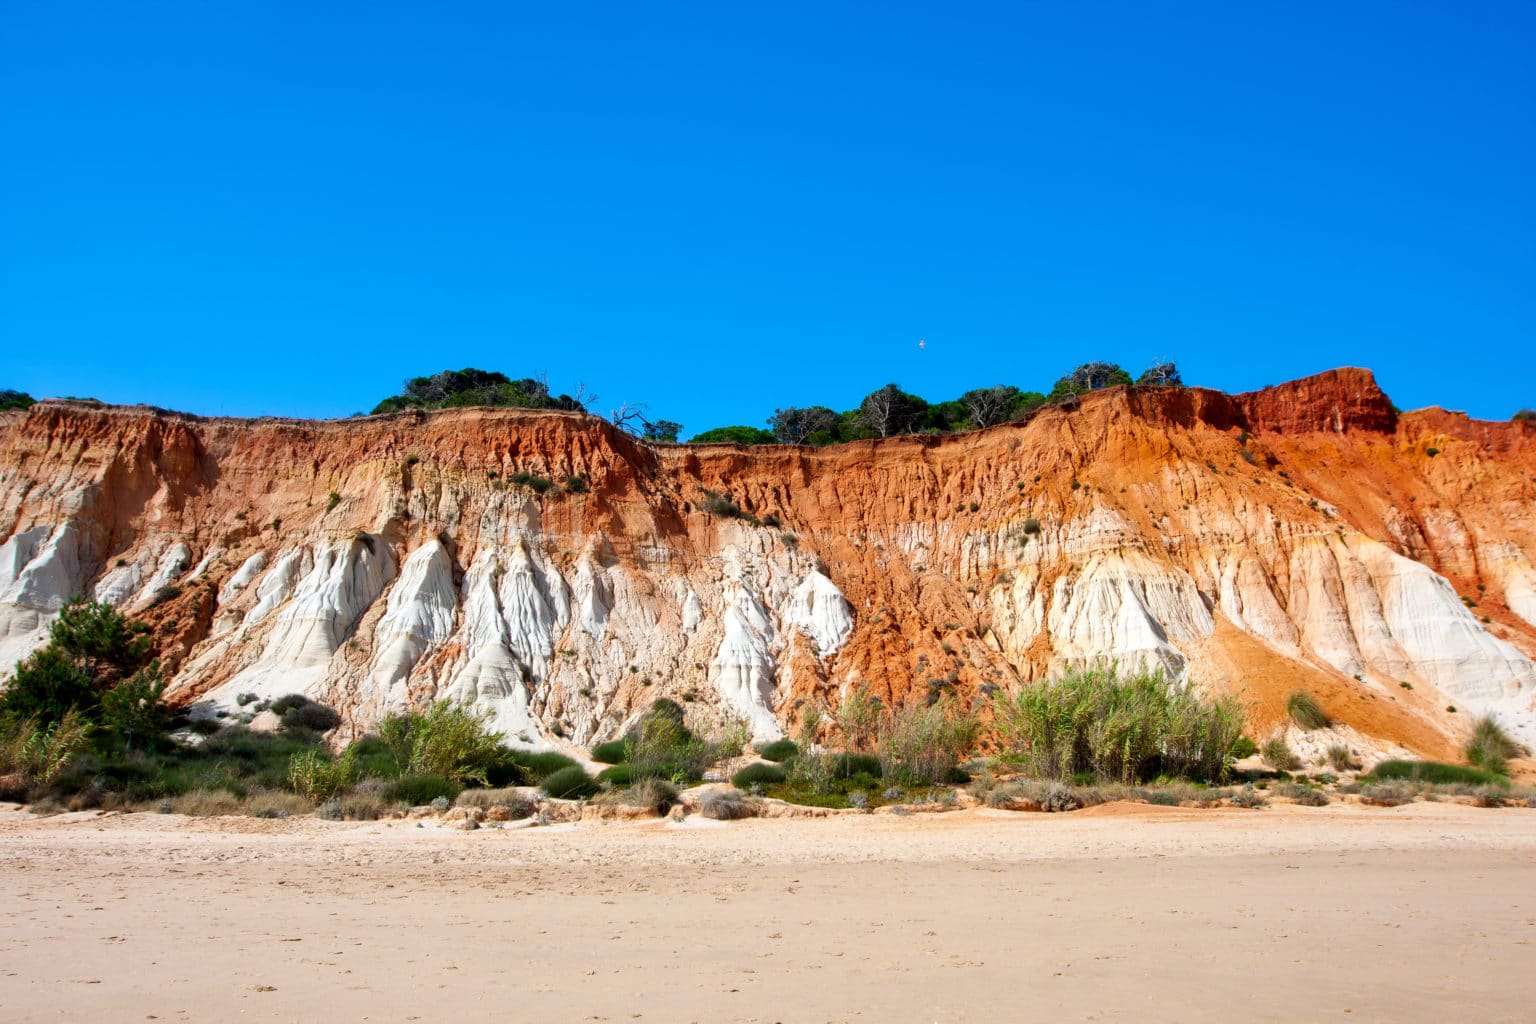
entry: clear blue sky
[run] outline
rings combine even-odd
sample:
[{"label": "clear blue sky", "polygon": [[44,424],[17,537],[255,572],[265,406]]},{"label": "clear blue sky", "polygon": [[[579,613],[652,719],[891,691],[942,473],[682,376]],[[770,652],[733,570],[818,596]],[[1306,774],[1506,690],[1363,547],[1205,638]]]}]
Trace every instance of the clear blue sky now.
[{"label": "clear blue sky", "polygon": [[1343,364],[1370,366],[1401,407],[1438,404],[1500,419],[1536,399],[1536,3],[1022,1],[997,4],[772,4],[76,3],[10,0],[0,24],[0,386],[216,413],[335,416],[370,407],[412,375],[472,365],[520,376],[543,370],[558,391],[584,380],[604,411],[627,398],[694,431],[728,423],[760,424],[776,405],[821,403],[843,408],[890,380],[935,401],[1000,381],[1043,390],[1077,362],[1109,358],[1135,373],[1158,357],[1176,359],[1189,382],[1242,391]]}]

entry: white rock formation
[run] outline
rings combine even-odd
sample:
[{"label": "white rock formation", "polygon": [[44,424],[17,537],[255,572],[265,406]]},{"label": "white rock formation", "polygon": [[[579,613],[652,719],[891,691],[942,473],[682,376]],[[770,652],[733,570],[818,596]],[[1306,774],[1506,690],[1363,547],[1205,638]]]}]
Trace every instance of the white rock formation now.
[{"label": "white rock formation", "polygon": [[[277,608],[274,624],[266,636],[259,658],[209,695],[216,702],[228,703],[243,692],[269,699],[289,693],[308,693],[325,680],[330,662],[367,608],[378,598],[396,570],[388,545],[371,535],[361,536],[323,548],[309,559],[307,552],[289,552],[261,584],[262,601],[246,620],[248,624],[260,621]],[[292,590],[291,600],[279,599],[298,568],[312,560],[312,566]]]},{"label": "white rock formation", "polygon": [[77,536],[73,526],[66,524],[57,527],[39,526],[15,534],[0,545],[0,679],[10,675],[18,661],[46,642],[48,629],[64,602],[82,589],[78,559]]},{"label": "white rock formation", "polygon": [[385,712],[403,710],[409,703],[406,684],[415,665],[427,653],[444,644],[453,633],[458,605],[451,559],[442,544],[434,540],[418,548],[405,561],[399,578],[389,592],[385,613],[373,632],[373,652],[360,700]]},{"label": "white rock formation", "polygon": [[1162,669],[1174,678],[1182,675],[1187,660],[1176,646],[1205,637],[1214,630],[1214,620],[1193,580],[1185,573],[1136,551],[1110,551],[1093,554],[1080,574],[1059,576],[1054,585],[1047,622],[1056,659],[1062,665],[1080,665],[1108,658],[1129,669]]},{"label": "white rock formation", "polygon": [[854,623],[851,608],[840,590],[829,578],[818,571],[809,572],[794,592],[789,619],[802,633],[814,643],[821,657],[826,658],[834,656],[842,647],[853,631]]}]

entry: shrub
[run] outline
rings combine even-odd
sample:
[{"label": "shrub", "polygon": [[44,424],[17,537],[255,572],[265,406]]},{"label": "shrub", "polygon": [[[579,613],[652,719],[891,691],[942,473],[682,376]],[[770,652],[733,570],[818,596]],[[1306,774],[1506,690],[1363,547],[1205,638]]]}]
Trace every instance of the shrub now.
[{"label": "shrub", "polygon": [[[277,791],[264,791],[249,795],[245,802],[245,813],[257,818],[284,818],[309,811],[312,802],[295,794]],[[343,797],[343,807],[345,807],[349,797]]]},{"label": "shrub", "polygon": [[738,754],[750,733],[743,722],[729,718],[707,739],[696,736],[683,725],[681,708],[669,699],[656,702],[636,724],[627,738],[629,744],[626,763],[631,768],[631,777],[636,780],[647,777],[665,778],[674,781],[690,781],[701,778],[705,769],[721,760]]},{"label": "shrub", "polygon": [[589,797],[597,792],[598,786],[590,776],[576,764],[556,771],[542,780],[540,786],[549,797],[565,799],[580,799]]},{"label": "shrub", "polygon": [[1283,737],[1277,736],[1265,742],[1261,749],[1261,756],[1266,763],[1276,770],[1281,771],[1292,771],[1300,767],[1301,762],[1291,750]]},{"label": "shrub", "polygon": [[552,751],[533,751],[503,747],[499,753],[501,761],[518,767],[521,775],[535,784],[541,783],[544,779],[561,770],[579,766],[575,760],[566,755]]},{"label": "shrub", "polygon": [[1536,410],[1530,409],[1521,409],[1514,414],[1512,418],[1514,422],[1536,423]]},{"label": "shrub", "polygon": [[883,776],[908,779],[930,783],[946,783],[951,781],[961,756],[974,744],[978,730],[976,716],[961,708],[952,698],[943,698],[930,705],[910,704],[888,712],[882,720],[878,745]]},{"label": "shrub", "polygon": [[357,775],[356,758],[350,754],[334,761],[319,749],[311,749],[295,755],[290,761],[288,772],[288,784],[295,793],[313,800],[328,800],[351,787],[356,781]]},{"label": "shrub", "polygon": [[369,792],[355,791],[337,798],[334,802],[346,821],[378,821],[381,816],[393,806],[392,801],[387,801],[377,792]]},{"label": "shrub", "polygon": [[44,726],[33,720],[23,720],[0,732],[0,775],[16,774],[28,785],[50,785],[87,749],[90,726],[83,714],[71,707],[56,721]]},{"label": "shrub", "polygon": [[881,714],[880,702],[869,695],[865,687],[861,683],[841,701],[834,714],[834,719],[843,735],[846,747],[852,752],[866,749],[873,745],[878,736]]},{"label": "shrub", "polygon": [[1078,809],[1084,805],[1072,788],[1057,782],[1051,782],[1048,787],[1040,803],[1043,810],[1050,813],[1067,812]]},{"label": "shrub", "polygon": [[732,776],[732,785],[739,789],[747,789],[754,785],[775,785],[784,783],[788,775],[783,768],[775,764],[765,763],[754,763],[744,767]]},{"label": "shrub", "polygon": [[1289,799],[1300,805],[1313,807],[1324,806],[1328,805],[1330,801],[1326,793],[1316,787],[1292,783],[1285,783],[1275,788],[1275,794],[1280,797]]},{"label": "shrub", "polygon": [[88,723],[97,720],[102,695],[152,662],[151,639],[147,624],[127,619],[106,604],[73,599],[64,605],[49,630],[49,643],[19,662],[0,696],[0,716],[31,721],[44,728],[60,721],[71,708],[78,709]]},{"label": "shrub", "polygon": [[1378,763],[1365,778],[1372,780],[1405,780],[1438,784],[1507,785],[1509,780],[1494,772],[1480,768],[1426,761],[1390,760]]},{"label": "shrub", "polygon": [[699,813],[704,817],[717,820],[734,820],[755,816],[757,807],[745,798],[743,794],[736,790],[714,790],[704,795],[699,805]]},{"label": "shrub", "polygon": [[309,702],[309,698],[301,694],[287,694],[272,701],[267,709],[280,717],[289,711],[302,707]]},{"label": "shrub", "polygon": [[1418,792],[1414,787],[1398,783],[1378,783],[1364,786],[1360,791],[1361,800],[1369,804],[1389,807],[1398,806],[1413,802]]},{"label": "shrub", "polygon": [[1330,766],[1337,771],[1352,771],[1359,770],[1361,765],[1349,747],[1343,744],[1332,744],[1327,751],[1327,756]]},{"label": "shrub", "polygon": [[341,725],[341,716],[334,710],[322,704],[301,697],[302,703],[296,706],[292,706],[279,713],[282,727],[291,730],[305,729],[318,733],[325,733]]},{"label": "shrub", "polygon": [[197,817],[226,816],[240,815],[246,811],[244,802],[238,797],[224,790],[207,790],[199,789],[171,798],[171,813]]},{"label": "shrub", "polygon": [[838,776],[845,778],[853,778],[857,776],[868,776],[878,780],[881,776],[882,768],[880,757],[873,755],[849,753],[845,752],[834,755],[832,759],[832,769]]},{"label": "shrub", "polygon": [[1509,759],[1520,755],[1523,751],[1491,715],[1483,715],[1474,720],[1472,734],[1464,749],[1464,755],[1470,764],[1498,774],[1506,774]]},{"label": "shrub", "polygon": [[606,768],[599,772],[595,779],[600,783],[604,783],[614,787],[621,788],[630,786],[634,780],[633,772],[630,766],[626,764],[617,764]]},{"label": "shrub", "polygon": [[745,514],[742,509],[732,499],[728,494],[723,494],[705,489],[702,493],[703,497],[699,505],[704,511],[712,515],[729,518],[742,518]]},{"label": "shrub", "polygon": [[333,510],[342,502],[342,496],[336,491],[333,490],[329,492],[327,504],[327,511]]},{"label": "shrub", "polygon": [[1230,801],[1233,806],[1250,809],[1258,809],[1267,806],[1268,800],[1250,785],[1246,785],[1231,795]]},{"label": "shrub", "polygon": [[401,772],[393,751],[376,735],[368,735],[353,741],[346,750],[357,760],[359,778],[366,780],[371,779],[385,779],[397,777]]},{"label": "shrub", "polygon": [[997,695],[993,702],[995,724],[1006,752],[1022,761],[1031,775],[1063,781],[1084,773],[1102,780],[1130,784],[1161,775],[1217,780],[1225,774],[1243,728],[1243,711],[1236,698],[1201,699],[1191,689],[1172,686],[1158,671],[1122,679],[1114,669],[1086,669],[1025,688],[1012,697]]},{"label": "shrub", "polygon": [[488,769],[506,760],[505,748],[500,745],[501,734],[486,731],[486,716],[463,705],[444,700],[433,703],[424,712],[393,716],[378,723],[378,737],[394,756],[399,772],[419,775],[436,775],[462,782],[473,781],[488,783]]},{"label": "shrub", "polygon": [[768,761],[779,763],[786,762],[798,754],[799,748],[793,741],[786,738],[759,745],[756,749],[759,755]]},{"label": "shrub", "polygon": [[625,792],[624,799],[628,805],[652,809],[657,815],[664,815],[677,800],[678,790],[668,782],[655,778],[647,778],[641,780]]},{"label": "shrub", "polygon": [[455,802],[457,806],[482,808],[503,807],[507,809],[513,819],[518,819],[530,816],[536,808],[536,802],[517,788],[502,788],[500,789],[469,789],[460,793]]},{"label": "shrub", "polygon": [[696,434],[690,438],[689,444],[726,443],[749,445],[778,444],[777,436],[769,431],[747,425],[735,425],[712,428]]},{"label": "shrub", "polygon": [[1240,760],[1251,756],[1258,752],[1258,746],[1252,739],[1246,736],[1239,736],[1232,746],[1229,756],[1234,760]]},{"label": "shrub", "polygon": [[160,674],[158,662],[153,662],[103,694],[101,698],[101,721],[107,732],[128,750],[159,745],[165,739],[172,713],[162,700],[166,685]]},{"label": "shrub", "polygon": [[[13,410],[25,410],[35,404],[35,399],[27,393],[10,389],[0,390],[0,411]],[[1516,414],[1518,419],[1520,414]]]},{"label": "shrub", "polygon": [[412,807],[429,805],[437,798],[454,799],[463,788],[454,780],[441,776],[426,774],[409,774],[392,781],[382,794],[384,801],[406,803]]},{"label": "shrub", "polygon": [[627,758],[627,741],[623,739],[618,739],[598,744],[591,748],[591,755],[594,761],[612,765],[622,764]]},{"label": "shrub", "polygon": [[1331,720],[1315,697],[1307,691],[1298,690],[1292,692],[1287,699],[1286,710],[1291,721],[1304,730],[1312,730],[1326,728],[1331,724]]}]

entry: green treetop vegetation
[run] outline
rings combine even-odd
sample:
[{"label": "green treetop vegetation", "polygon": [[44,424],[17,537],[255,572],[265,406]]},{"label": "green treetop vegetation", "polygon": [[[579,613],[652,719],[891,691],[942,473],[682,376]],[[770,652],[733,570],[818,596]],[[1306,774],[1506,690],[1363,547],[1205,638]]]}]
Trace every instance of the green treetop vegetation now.
[{"label": "green treetop vegetation", "polygon": [[[978,429],[1027,418],[1046,403],[1070,400],[1087,392],[1123,385],[1183,387],[1183,383],[1174,363],[1158,363],[1135,378],[1116,364],[1101,362],[1084,363],[1058,379],[1050,392],[1026,391],[1008,384],[972,389],[954,399],[931,403],[891,382],[865,396],[856,408],[839,412],[825,406],[776,408],[765,428],[739,424],[716,427],[696,434],[689,443],[780,444],[828,445],[864,439],[922,433],[943,434]],[[545,380],[530,377],[514,379],[500,373],[469,368],[406,380],[400,393],[383,400],[373,410],[374,415],[405,410],[484,406],[583,411],[596,399],[578,387],[578,395],[552,395]],[[643,413],[644,405],[624,405],[609,418],[620,428],[652,442],[675,442],[684,430],[682,424],[664,419],[651,420]]]},{"label": "green treetop vegetation", "polygon": [[892,382],[868,394],[855,409],[839,412],[824,406],[777,408],[764,429],[745,426],[718,427],[695,435],[689,443],[787,444],[828,445],[863,439],[913,434],[943,434],[973,430],[1024,419],[1047,403],[1069,399],[1095,390],[1122,385],[1181,387],[1183,382],[1174,363],[1159,363],[1135,378],[1115,364],[1096,362],[1083,364],[1059,379],[1048,394],[1004,385],[969,390],[956,399],[931,403]]},{"label": "green treetop vegetation", "polygon": [[24,410],[35,404],[35,399],[27,393],[8,389],[0,389],[0,411],[13,410]]}]

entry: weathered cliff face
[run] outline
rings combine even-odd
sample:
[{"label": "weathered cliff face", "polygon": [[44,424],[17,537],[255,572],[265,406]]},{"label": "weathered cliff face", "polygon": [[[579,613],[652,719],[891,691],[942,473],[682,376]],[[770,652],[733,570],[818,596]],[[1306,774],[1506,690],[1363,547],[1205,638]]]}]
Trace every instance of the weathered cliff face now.
[{"label": "weathered cliff face", "polygon": [[[96,596],[154,624],[179,699],[208,709],[234,704],[238,695],[304,692],[341,709],[354,730],[390,711],[445,695],[484,705],[510,737],[534,744],[605,738],[654,697],[675,696],[702,717],[724,709],[746,717],[759,737],[778,734],[809,702],[830,705],[861,683],[888,702],[1025,685],[1063,667],[1110,657],[1246,696],[1260,731],[1280,727],[1286,694],[1307,687],[1342,724],[1313,743],[1344,736],[1371,749],[1449,754],[1475,711],[1492,710],[1530,743],[1536,736],[1536,432],[1524,425],[1474,422],[1439,409],[1398,415],[1366,371],[1341,370],[1251,394],[1115,388],[1017,424],[961,436],[896,438],[829,448],[647,447],[589,416],[504,410],[445,411],[327,422],[203,419],[140,408],[95,408],[51,401],[0,419],[0,674],[42,641],[59,604],[73,592]],[[705,490],[730,494],[747,518],[707,512]],[[520,473],[554,481],[538,494]]]}]

